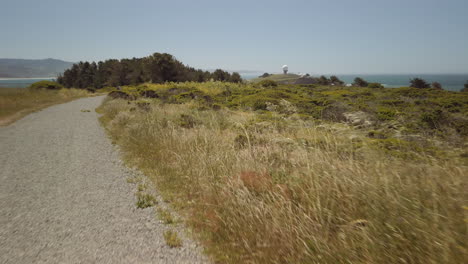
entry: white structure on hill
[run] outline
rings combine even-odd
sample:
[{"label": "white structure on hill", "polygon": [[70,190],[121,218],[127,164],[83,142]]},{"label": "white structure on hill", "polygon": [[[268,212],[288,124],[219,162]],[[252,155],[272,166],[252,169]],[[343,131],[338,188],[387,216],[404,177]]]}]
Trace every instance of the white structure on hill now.
[{"label": "white structure on hill", "polygon": [[282,69],[283,69],[284,74],[287,74],[288,70],[288,66],[287,65],[283,65]]}]

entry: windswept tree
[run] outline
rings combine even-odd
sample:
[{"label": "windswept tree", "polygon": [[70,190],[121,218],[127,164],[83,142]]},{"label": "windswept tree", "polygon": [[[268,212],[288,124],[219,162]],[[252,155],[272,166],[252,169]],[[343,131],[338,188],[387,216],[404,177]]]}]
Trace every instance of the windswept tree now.
[{"label": "windswept tree", "polygon": [[468,92],[468,81],[464,84],[464,88],[461,89],[461,92]]},{"label": "windswept tree", "polygon": [[359,77],[357,77],[354,79],[353,86],[362,87],[366,87],[370,84],[368,82],[363,79]]},{"label": "windswept tree", "polygon": [[324,75],[320,76],[317,80],[317,82],[321,85],[328,85],[330,84],[330,80],[325,76]]},{"label": "windswept tree", "polygon": [[229,72],[219,69],[217,69],[213,72],[212,77],[215,81],[229,81],[230,77],[231,77],[229,73]]},{"label": "windswept tree", "polygon": [[242,79],[239,73],[238,72],[234,72],[230,75],[232,76],[230,77],[229,81],[234,83],[238,83],[242,82]]},{"label": "windswept tree", "polygon": [[433,82],[431,85],[432,88],[435,89],[439,90],[443,90],[442,85],[438,82]]},{"label": "windswept tree", "polygon": [[343,86],[344,84],[344,82],[340,80],[337,76],[333,75],[334,76],[330,76],[330,81],[331,85],[339,86]]},{"label": "windswept tree", "polygon": [[410,87],[419,88],[429,88],[430,86],[426,81],[420,78],[415,78],[411,80],[410,81]]}]

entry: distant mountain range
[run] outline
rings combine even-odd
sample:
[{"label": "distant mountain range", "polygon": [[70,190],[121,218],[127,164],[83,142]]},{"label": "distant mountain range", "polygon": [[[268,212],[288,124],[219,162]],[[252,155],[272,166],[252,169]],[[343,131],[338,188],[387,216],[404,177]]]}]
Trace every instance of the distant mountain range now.
[{"label": "distant mountain range", "polygon": [[22,78],[45,77],[55,77],[59,74],[62,73],[73,65],[74,63],[50,58],[48,59],[33,60],[27,59],[4,59],[0,58],[0,78]]}]

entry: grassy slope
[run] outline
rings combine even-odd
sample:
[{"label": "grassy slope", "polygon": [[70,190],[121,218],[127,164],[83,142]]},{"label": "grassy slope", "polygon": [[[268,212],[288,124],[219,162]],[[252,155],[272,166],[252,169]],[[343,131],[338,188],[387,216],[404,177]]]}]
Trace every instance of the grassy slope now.
[{"label": "grassy slope", "polygon": [[7,125],[21,118],[30,113],[58,103],[63,103],[78,98],[88,96],[88,92],[82,90],[72,89],[63,89],[58,91],[46,90],[33,90],[22,88],[0,88],[0,125]]},{"label": "grassy slope", "polygon": [[[466,133],[467,94],[442,91],[410,89],[380,89],[283,86],[269,90],[254,86],[217,83],[146,85],[124,88],[125,93],[138,97],[136,101],[107,100],[101,108],[104,124],[113,138],[123,149],[127,162],[140,168],[154,181],[165,197],[182,213],[216,260],[227,263],[461,263],[466,257],[466,183],[468,179]],[[365,111],[374,123],[369,126],[343,124],[343,113]],[[151,90],[159,99],[140,98],[136,95]]]},{"label": "grassy slope", "polygon": [[291,84],[295,82],[301,76],[294,74],[286,74],[288,75],[282,74],[274,74],[270,76],[265,78],[256,78],[249,81],[252,82],[258,82],[262,80],[271,80],[275,81],[279,83],[286,84]]}]

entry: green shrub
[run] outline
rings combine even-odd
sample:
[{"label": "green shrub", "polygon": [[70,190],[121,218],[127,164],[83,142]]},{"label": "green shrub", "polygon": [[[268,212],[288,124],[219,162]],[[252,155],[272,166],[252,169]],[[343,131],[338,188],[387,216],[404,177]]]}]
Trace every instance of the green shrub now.
[{"label": "green shrub", "polygon": [[425,112],[421,114],[421,122],[429,127],[429,128],[434,129],[440,128],[442,122],[446,121],[444,112],[440,109],[436,109],[431,111]]},{"label": "green shrub", "polygon": [[430,88],[430,84],[429,84],[423,79],[419,78],[415,78],[411,80],[410,81],[410,87],[419,88]]},{"label": "green shrub", "polygon": [[277,82],[276,82],[272,80],[263,80],[259,82],[258,85],[260,85],[262,87],[276,87],[278,86]]},{"label": "green shrub", "polygon": [[353,86],[362,87],[366,87],[370,84],[368,82],[363,79],[359,77],[357,77],[354,79]]},{"label": "green shrub", "polygon": [[182,241],[178,236],[176,232],[171,230],[168,230],[164,232],[164,238],[166,242],[167,245],[172,248],[181,247],[182,245]]},{"label": "green shrub", "polygon": [[370,88],[384,88],[384,86],[382,84],[378,83],[369,83],[367,87]]},{"label": "green shrub", "polygon": [[396,116],[396,112],[393,110],[389,108],[383,107],[379,107],[377,111],[377,118],[382,121],[393,120],[395,117]]},{"label": "green shrub", "polygon": [[438,90],[443,90],[442,85],[438,82],[434,82],[431,84],[431,88]]},{"label": "green shrub", "polygon": [[61,84],[57,83],[58,82],[43,80],[45,81],[34,82],[36,83],[31,84],[29,88],[32,89],[41,89],[58,90],[64,88]]},{"label": "green shrub", "polygon": [[170,211],[166,209],[158,208],[157,211],[158,218],[165,224],[173,224],[177,222],[175,218],[173,216]]},{"label": "green shrub", "polygon": [[393,138],[386,138],[378,137],[371,142],[371,147],[379,149],[383,151],[388,155],[405,160],[414,160],[418,159],[418,154],[423,153],[423,149],[415,143],[404,140]]},{"label": "green shrub", "polygon": [[155,197],[150,194],[139,191],[138,191],[136,195],[137,196],[137,200],[136,204],[137,208],[143,209],[146,208],[156,205],[157,201]]},{"label": "green shrub", "polygon": [[390,136],[388,134],[383,131],[380,131],[373,130],[369,131],[367,135],[369,138],[380,139],[386,139]]}]

